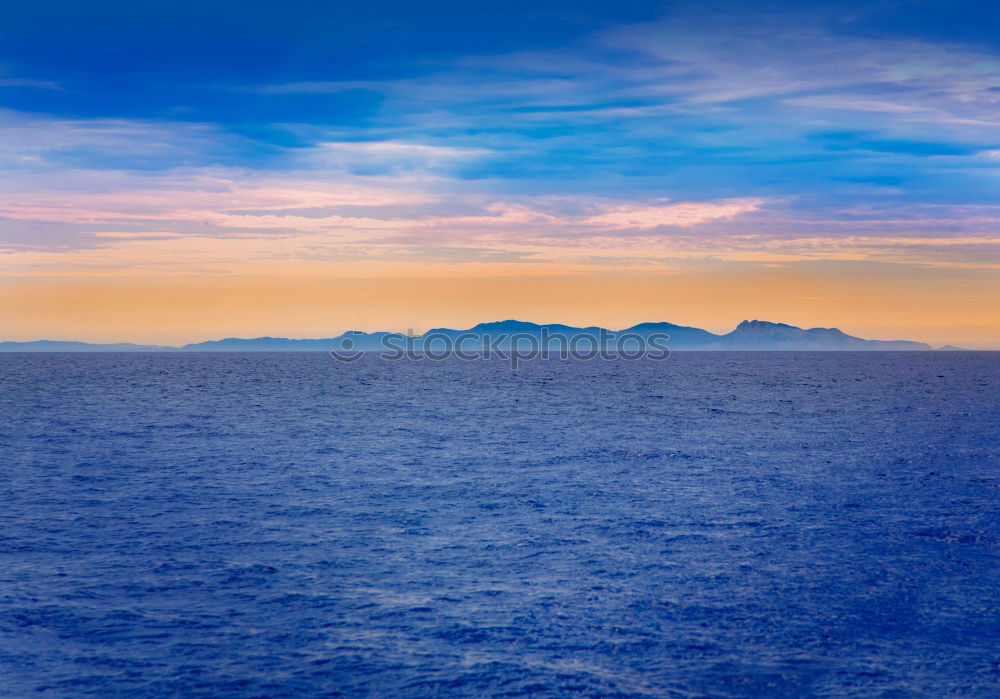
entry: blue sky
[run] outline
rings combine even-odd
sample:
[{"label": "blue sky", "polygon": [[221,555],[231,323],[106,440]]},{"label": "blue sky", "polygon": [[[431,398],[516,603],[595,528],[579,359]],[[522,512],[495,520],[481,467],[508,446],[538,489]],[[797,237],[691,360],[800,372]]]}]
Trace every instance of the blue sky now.
[{"label": "blue sky", "polygon": [[[888,190],[922,202],[989,203],[996,194],[990,159],[975,156],[1000,147],[995,121],[1000,95],[1000,8],[989,2],[760,3],[568,2],[207,2],[127,3],[106,1],[17,3],[6,9],[0,36],[0,94],[8,123],[20,118],[91,121],[127,120],[151,127],[177,125],[176,147],[161,150],[139,142],[116,148],[83,137],[48,148],[44,160],[52,166],[149,170],[211,165],[276,170],[301,168],[300,152],[324,141],[395,141],[487,150],[489,155],[449,167],[449,174],[461,180],[494,179],[507,191],[624,189],[635,194],[687,191],[705,197],[741,193],[816,194],[838,202],[884,196]],[[412,162],[352,164],[359,173],[378,174],[413,167]],[[200,141],[185,142],[185,126],[204,130]]]},{"label": "blue sky", "polygon": [[248,262],[325,261],[333,271],[357,262],[475,264],[477,276],[548,265],[554,270],[688,268],[719,264],[840,264],[995,270],[1000,266],[1000,6],[989,2],[445,2],[100,2],[24,2],[6,7],[0,37],[0,264],[14,276],[204,272],[242,274]]}]

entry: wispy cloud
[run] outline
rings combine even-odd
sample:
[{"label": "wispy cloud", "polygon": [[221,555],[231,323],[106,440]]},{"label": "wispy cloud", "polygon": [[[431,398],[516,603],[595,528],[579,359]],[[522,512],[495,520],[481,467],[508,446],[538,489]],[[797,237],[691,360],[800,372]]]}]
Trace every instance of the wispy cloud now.
[{"label": "wispy cloud", "polygon": [[759,210],[765,202],[759,198],[695,204],[669,204],[658,206],[638,206],[620,205],[605,213],[585,218],[581,223],[609,229],[635,229],[643,231],[665,226],[687,227],[711,221],[730,220],[737,216]]},{"label": "wispy cloud", "polygon": [[31,88],[60,91],[64,89],[56,82],[47,80],[40,80],[20,78],[0,78],[0,88]]}]

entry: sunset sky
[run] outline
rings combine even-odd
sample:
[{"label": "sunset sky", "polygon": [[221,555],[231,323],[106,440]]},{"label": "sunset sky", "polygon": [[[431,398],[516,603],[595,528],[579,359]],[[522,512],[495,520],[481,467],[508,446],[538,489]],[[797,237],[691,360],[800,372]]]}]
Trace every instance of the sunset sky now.
[{"label": "sunset sky", "polygon": [[330,337],[346,330],[423,330],[506,318],[616,327],[661,320],[726,332],[746,317],[840,329],[866,337],[1000,349],[1000,4],[993,2],[596,2],[560,0],[425,2],[287,0],[135,2],[10,2],[0,31],[0,340],[49,339],[178,343],[230,336]]}]

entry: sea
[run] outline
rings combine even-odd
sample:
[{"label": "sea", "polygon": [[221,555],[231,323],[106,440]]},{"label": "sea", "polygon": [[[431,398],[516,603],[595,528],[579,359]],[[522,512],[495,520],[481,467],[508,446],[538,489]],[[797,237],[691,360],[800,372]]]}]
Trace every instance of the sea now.
[{"label": "sea", "polygon": [[503,360],[387,361],[374,356],[341,363],[322,353],[0,354],[0,697],[999,697],[1000,688],[1000,352],[678,353],[663,361],[533,359],[512,370]]}]

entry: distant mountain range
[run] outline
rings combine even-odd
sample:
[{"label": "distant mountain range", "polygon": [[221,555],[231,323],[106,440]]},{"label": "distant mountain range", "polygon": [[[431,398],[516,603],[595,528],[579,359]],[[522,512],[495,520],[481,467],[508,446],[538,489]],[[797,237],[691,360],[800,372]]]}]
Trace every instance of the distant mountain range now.
[{"label": "distant mountain range", "polygon": [[[467,330],[441,328],[432,330],[412,340],[419,348],[422,338],[449,338],[466,337],[465,349],[474,348],[478,337],[486,344],[502,336],[537,337],[560,335],[569,338],[584,336],[596,339],[612,334],[618,337],[627,333],[649,339],[653,334],[669,335],[668,348],[678,351],[926,351],[934,348],[921,342],[868,340],[849,335],[836,328],[818,328],[804,329],[781,323],[755,320],[742,322],[731,332],[719,335],[701,329],[664,322],[643,323],[621,331],[611,331],[596,327],[581,328],[557,324],[544,325],[514,320],[478,324]],[[0,352],[165,352],[328,351],[349,348],[365,351],[383,351],[386,341],[400,347],[405,337],[398,333],[350,331],[337,337],[324,339],[296,339],[264,337],[250,339],[232,338],[195,343],[177,347],[125,343],[101,344],[56,341],[0,342]],[[949,345],[940,349],[960,349]]]}]

